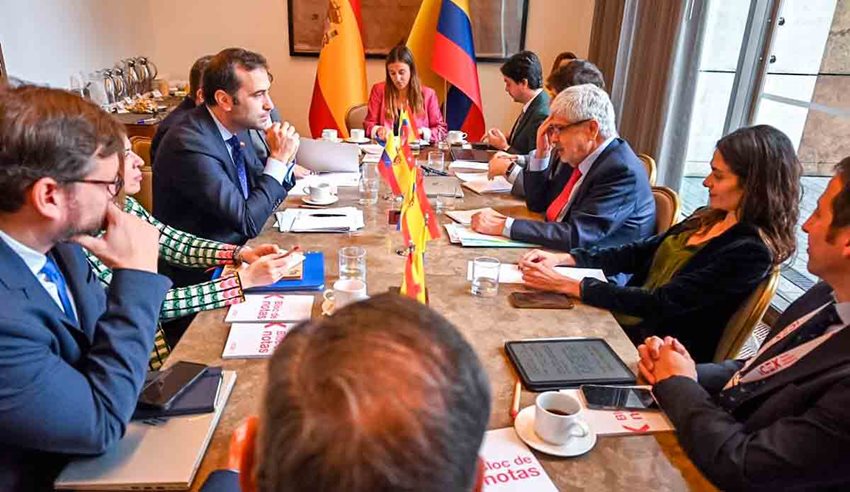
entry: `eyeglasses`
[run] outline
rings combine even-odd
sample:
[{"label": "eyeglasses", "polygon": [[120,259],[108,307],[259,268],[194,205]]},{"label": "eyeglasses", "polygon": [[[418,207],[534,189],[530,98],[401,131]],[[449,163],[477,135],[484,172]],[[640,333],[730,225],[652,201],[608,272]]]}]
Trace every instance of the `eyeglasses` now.
[{"label": "eyeglasses", "polygon": [[572,123],[566,125],[550,124],[548,130],[553,134],[558,134],[562,133],[571,127],[585,123],[592,120],[590,119],[585,119],[580,121]]},{"label": "eyeglasses", "polygon": [[107,191],[114,197],[118,194],[123,187],[124,181],[122,176],[119,173],[114,179],[110,181],[104,180],[92,180],[88,179],[72,180],[65,181],[65,183],[84,183],[91,184],[102,185],[106,186]]}]

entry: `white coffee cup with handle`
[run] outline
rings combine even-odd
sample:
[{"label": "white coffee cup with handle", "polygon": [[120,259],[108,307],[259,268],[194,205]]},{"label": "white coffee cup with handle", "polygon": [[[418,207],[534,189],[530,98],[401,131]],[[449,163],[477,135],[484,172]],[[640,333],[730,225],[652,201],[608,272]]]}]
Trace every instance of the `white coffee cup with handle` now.
[{"label": "white coffee cup with handle", "polygon": [[323,140],[336,141],[338,138],[338,131],[335,129],[323,129],[321,135]]},{"label": "white coffee cup with handle", "polygon": [[448,132],[446,140],[450,145],[459,145],[463,143],[467,137],[467,133],[457,130],[453,130]]},{"label": "white coffee cup with handle", "polygon": [[305,194],[309,195],[310,201],[317,203],[327,202],[333,199],[334,193],[333,187],[328,183],[319,183],[303,187],[303,190]]},{"label": "white coffee cup with handle", "polygon": [[332,310],[337,310],[349,304],[368,298],[366,283],[360,279],[339,279],[333,285],[333,290],[327,290],[322,294],[325,300],[333,304]]},{"label": "white coffee cup with handle", "polygon": [[535,432],[542,440],[555,445],[563,445],[572,439],[586,437],[590,432],[588,425],[581,418],[582,406],[580,402],[572,396],[555,391],[549,391],[539,394],[535,403],[535,411],[534,428]]},{"label": "white coffee cup with handle", "polygon": [[365,130],[356,128],[352,129],[350,133],[351,139],[357,141],[361,141],[365,140]]}]

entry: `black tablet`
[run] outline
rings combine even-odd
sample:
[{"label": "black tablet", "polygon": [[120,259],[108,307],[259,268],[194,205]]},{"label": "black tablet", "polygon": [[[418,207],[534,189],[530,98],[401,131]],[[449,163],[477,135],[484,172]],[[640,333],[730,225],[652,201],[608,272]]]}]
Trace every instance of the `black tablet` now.
[{"label": "black tablet", "polygon": [[583,384],[603,384],[632,385],[636,383],[635,375],[602,338],[565,338],[561,339],[551,339],[512,341],[504,343],[507,354],[519,373],[524,386],[533,391],[542,391],[577,387]]}]

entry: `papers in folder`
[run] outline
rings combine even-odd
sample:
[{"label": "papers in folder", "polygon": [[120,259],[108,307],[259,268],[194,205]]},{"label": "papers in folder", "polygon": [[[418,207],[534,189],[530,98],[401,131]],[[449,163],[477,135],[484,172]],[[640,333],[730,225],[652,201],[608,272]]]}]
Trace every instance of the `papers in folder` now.
[{"label": "papers in folder", "polygon": [[449,223],[444,225],[448,233],[450,242],[454,244],[460,244],[464,247],[491,247],[514,248],[531,248],[535,245],[512,240],[501,236],[491,236],[478,233],[461,224]]},{"label": "papers in folder", "polygon": [[335,208],[313,209],[291,208],[275,213],[280,232],[346,232],[358,230],[365,227],[365,223],[362,210],[352,207],[339,207]]},{"label": "papers in folder", "polygon": [[444,212],[447,216],[459,223],[463,225],[467,226],[471,225],[471,219],[474,214],[485,211],[491,211],[495,212],[495,210],[489,207],[485,208],[466,210],[456,210]]},{"label": "papers in folder", "polygon": [[488,178],[487,174],[481,173],[456,173],[456,175],[463,183],[461,185],[479,194],[490,193],[506,193],[510,192],[513,186],[504,176],[498,176],[491,180]]},{"label": "papers in folder", "polygon": [[[594,278],[606,282],[607,281],[602,270],[596,269],[572,267],[555,267],[555,271],[578,282],[586,278]],[[508,264],[502,263],[500,266],[499,279],[499,283],[519,284],[523,283],[521,272],[516,264]],[[469,260],[468,264],[467,279],[472,281],[472,266],[473,262]]]}]

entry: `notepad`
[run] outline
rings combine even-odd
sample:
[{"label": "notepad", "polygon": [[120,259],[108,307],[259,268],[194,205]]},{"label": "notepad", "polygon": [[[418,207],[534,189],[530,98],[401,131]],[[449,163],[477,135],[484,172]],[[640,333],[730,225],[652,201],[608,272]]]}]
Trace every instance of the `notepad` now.
[{"label": "notepad", "polygon": [[461,224],[467,226],[471,225],[471,219],[474,214],[485,211],[490,211],[497,212],[493,209],[489,207],[485,208],[481,208],[468,210],[458,210],[446,211],[445,214],[452,219]]},{"label": "notepad", "polygon": [[497,176],[491,180],[487,178],[487,176],[482,174],[481,178],[471,180],[463,182],[462,186],[467,188],[479,194],[498,193],[509,193],[513,186],[504,176]]},{"label": "notepad", "polygon": [[557,488],[545,471],[536,457],[520,439],[513,427],[486,431],[479,455],[484,462],[483,490],[490,492],[558,492]]},{"label": "notepad", "polygon": [[[602,270],[597,269],[570,267],[555,267],[555,271],[578,282],[586,278],[594,278],[606,282],[607,281]],[[516,264],[510,264],[502,263],[500,266],[499,279],[499,283],[516,284],[522,284],[522,273]],[[472,268],[473,262],[469,260],[468,267],[467,280],[472,281]]]},{"label": "notepad", "polygon": [[222,355],[222,359],[243,358],[267,358],[271,356],[278,345],[295,325],[294,323],[277,323],[232,323]]},{"label": "notepad", "polygon": [[314,299],[313,295],[298,295],[270,293],[268,294],[257,294],[245,295],[245,301],[231,306],[225,319],[227,323],[241,322],[256,323],[283,322],[296,322],[310,319],[312,314],[312,307]]},{"label": "notepad", "polygon": [[361,229],[366,226],[362,210],[352,207],[338,207],[336,208],[310,209],[304,208],[289,208],[275,214],[280,232],[347,232]]},{"label": "notepad", "polygon": [[492,236],[478,233],[461,224],[453,223],[448,223],[443,225],[446,229],[451,243],[456,244],[460,244],[464,247],[485,247],[518,248],[530,248],[535,246],[532,244],[516,241],[500,236]]}]

